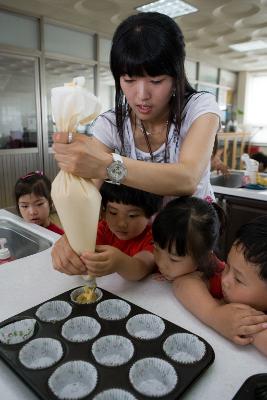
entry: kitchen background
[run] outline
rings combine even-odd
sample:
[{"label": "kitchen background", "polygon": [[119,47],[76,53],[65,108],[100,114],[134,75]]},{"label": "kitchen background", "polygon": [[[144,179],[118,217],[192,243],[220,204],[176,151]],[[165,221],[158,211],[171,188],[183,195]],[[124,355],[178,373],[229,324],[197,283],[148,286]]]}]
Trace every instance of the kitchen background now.
[{"label": "kitchen background", "polygon": [[[51,88],[71,81],[73,77],[82,75],[86,77],[86,86],[99,97],[103,106],[103,111],[114,105],[114,82],[109,70],[109,53],[112,35],[117,25],[126,17],[136,12],[136,8],[149,1],[121,0],[81,0],[77,1],[67,0],[0,0],[0,208],[8,208],[14,206],[13,187],[18,177],[32,170],[43,170],[52,180],[58,171],[51,149],[51,138],[54,128],[51,114],[50,99]],[[199,90],[207,90],[215,94],[222,111],[223,132],[219,135],[220,145],[225,147],[224,160],[231,168],[241,168],[240,155],[244,149],[261,151],[267,154],[267,121],[266,104],[267,82],[267,0],[190,0],[190,4],[199,10],[175,18],[185,35],[187,57],[186,62],[186,69],[189,80]],[[238,50],[228,47],[237,44],[250,45],[245,49]]]}]

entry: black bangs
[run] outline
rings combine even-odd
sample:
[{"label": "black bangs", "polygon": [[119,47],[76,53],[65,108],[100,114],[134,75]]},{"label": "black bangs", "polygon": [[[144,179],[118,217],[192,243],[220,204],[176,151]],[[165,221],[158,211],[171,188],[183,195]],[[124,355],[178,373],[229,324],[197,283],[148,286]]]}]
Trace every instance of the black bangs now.
[{"label": "black bangs", "polygon": [[[114,36],[110,60],[111,70],[114,76],[115,80],[121,76],[126,74],[130,76],[156,76],[165,74],[173,77],[177,77],[177,66],[179,59],[184,53],[184,46],[183,41],[180,47],[182,52],[177,54],[177,41],[173,40],[169,40],[170,36],[166,35],[165,30],[162,29],[161,22],[147,19],[144,15],[145,21],[140,20],[139,22],[121,29]],[[171,36],[175,36],[176,30],[179,28],[175,24],[175,30]]]},{"label": "black bangs", "polygon": [[158,57],[154,55],[152,56],[147,55],[142,59],[136,59],[130,55],[127,57],[122,57],[120,61],[116,67],[116,71],[119,75],[118,76],[128,75],[130,77],[137,76],[142,77],[147,75],[153,77],[163,75],[175,76],[174,71],[170,68],[170,64],[163,64],[162,59],[160,55]]},{"label": "black bangs", "polygon": [[104,182],[100,188],[100,192],[102,196],[102,204],[105,209],[108,202],[112,202],[119,203],[127,205],[132,205],[142,209],[144,212],[146,217],[149,218],[157,212],[162,206],[162,196],[161,196],[123,185],[109,184],[111,183]]},{"label": "black bangs", "polygon": [[159,41],[152,37],[145,39],[139,44],[135,41],[127,46],[120,56],[116,57],[116,62],[115,73],[118,78],[123,75],[136,76],[143,76],[147,75],[151,76],[168,75],[175,77],[176,75],[175,71],[172,67],[172,63],[167,54],[163,54],[159,46]]},{"label": "black bangs", "polygon": [[154,221],[152,225],[153,241],[162,249],[166,249],[170,253],[176,252],[176,255],[181,256],[186,256],[188,253],[187,244],[187,240],[188,222],[189,216],[184,214],[183,216],[181,210],[169,209],[165,208],[163,211],[158,214]]}]

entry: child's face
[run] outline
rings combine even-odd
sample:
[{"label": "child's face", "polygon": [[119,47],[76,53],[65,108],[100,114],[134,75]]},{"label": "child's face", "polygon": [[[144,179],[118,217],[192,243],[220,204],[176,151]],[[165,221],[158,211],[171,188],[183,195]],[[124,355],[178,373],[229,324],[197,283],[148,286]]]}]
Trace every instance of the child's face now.
[{"label": "child's face", "polygon": [[22,217],[25,221],[39,225],[45,227],[49,225],[49,220],[50,208],[48,200],[45,197],[37,196],[33,193],[24,195],[19,197],[18,203],[19,209]]},{"label": "child's face", "polygon": [[155,262],[158,267],[160,272],[166,279],[171,281],[180,276],[196,271],[197,267],[191,256],[188,255],[184,256],[178,256],[175,252],[169,253],[167,249],[161,249],[156,243],[154,246],[154,254]]},{"label": "child's face", "polygon": [[237,247],[233,245],[228,256],[227,263],[222,275],[222,289],[225,301],[228,303],[240,303],[248,305],[258,310],[265,311],[267,310],[267,282],[260,278],[257,267],[246,261],[243,255],[243,251],[241,246]]},{"label": "child's face", "polygon": [[145,215],[142,209],[133,205],[127,205],[120,203],[112,202],[108,202],[106,210],[105,217],[107,223],[110,229],[115,236],[121,240],[127,240],[135,238],[143,232],[147,225],[149,220]]}]

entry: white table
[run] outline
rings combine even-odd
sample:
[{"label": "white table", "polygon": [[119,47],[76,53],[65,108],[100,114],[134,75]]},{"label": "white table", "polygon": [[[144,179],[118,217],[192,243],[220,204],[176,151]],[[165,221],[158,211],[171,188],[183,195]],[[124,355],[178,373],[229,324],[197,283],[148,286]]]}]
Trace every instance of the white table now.
[{"label": "white table", "polygon": [[[156,314],[201,336],[209,342],[215,351],[215,362],[185,394],[182,398],[193,400],[230,400],[245,380],[253,374],[267,372],[267,358],[260,354],[253,346],[243,347],[237,346],[229,342],[215,332],[204,325],[188,312],[183,307],[174,297],[169,282],[160,282],[153,280],[151,276],[140,282],[127,282],[116,274],[98,279],[98,286],[103,288]],[[70,277],[53,270],[51,262],[50,249],[41,253],[5,264],[0,266],[0,322],[72,288],[84,284],[84,280],[79,277]],[[37,396],[0,360],[0,398],[6,400],[36,400]]]}]

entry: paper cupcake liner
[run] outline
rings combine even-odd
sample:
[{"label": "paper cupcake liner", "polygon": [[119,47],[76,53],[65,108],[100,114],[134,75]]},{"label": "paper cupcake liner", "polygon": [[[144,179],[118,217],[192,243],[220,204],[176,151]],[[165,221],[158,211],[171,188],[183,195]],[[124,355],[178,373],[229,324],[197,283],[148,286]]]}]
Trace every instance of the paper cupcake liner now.
[{"label": "paper cupcake liner", "polygon": [[159,358],[149,357],[140,360],[133,364],[130,369],[129,376],[130,381],[133,387],[140,393],[147,396],[154,397],[159,397],[164,396],[170,393],[175,387],[177,383],[178,379],[176,372],[172,365],[165,361]]},{"label": "paper cupcake liner", "polygon": [[206,351],[206,347],[204,343],[196,336],[192,334],[186,333],[177,333],[179,334],[174,334],[168,337],[163,344],[163,349],[166,354],[173,360],[180,363],[187,364],[196,362],[201,360],[204,356]]},{"label": "paper cupcake liner", "polygon": [[23,346],[19,353],[19,361],[26,367],[30,369],[43,369],[49,367],[53,365],[61,359],[63,355],[63,349],[61,343],[57,340],[49,338],[38,338],[31,341]]},{"label": "paper cupcake liner", "polygon": [[120,389],[113,388],[113,389],[106,390],[100,393],[92,399],[95,400],[138,400],[132,394],[124,390]]},{"label": "paper cupcake liner", "polygon": [[125,337],[117,335],[107,335],[109,336],[104,336],[98,339],[93,343],[92,348],[92,352],[96,360],[99,364],[112,367],[122,365],[128,362],[133,356],[134,352],[134,348],[130,340]]},{"label": "paper cupcake liner", "polygon": [[99,302],[103,295],[103,292],[98,288],[95,289],[96,300],[85,303],[87,302],[82,303],[76,300],[78,296],[84,293],[84,286],[76,289],[71,292],[70,297],[72,302],[78,305],[84,305],[93,304]]},{"label": "paper cupcake liner", "polygon": [[71,319],[64,323],[61,333],[64,338],[72,342],[84,342],[92,339],[96,337],[99,333],[101,329],[100,325],[94,318],[85,316],[76,317]]},{"label": "paper cupcake liner", "polygon": [[96,310],[99,317],[106,320],[120,320],[126,318],[129,314],[131,310],[131,306],[126,302],[122,300],[118,299],[109,299],[111,300],[107,300],[103,301],[97,305]]},{"label": "paper cupcake liner", "polygon": [[41,305],[36,311],[36,315],[41,321],[46,322],[55,322],[60,321],[65,319],[71,314],[72,310],[72,308],[70,304],[64,301],[54,300],[56,301],[50,301]]},{"label": "paper cupcake liner", "polygon": [[0,329],[0,342],[5,344],[12,345],[20,343],[26,341],[33,336],[35,328],[36,323],[36,319],[28,318],[30,319],[25,319],[14,322],[7,325],[6,325]]},{"label": "paper cupcake liner", "polygon": [[160,317],[148,313],[144,314],[139,314],[129,319],[126,325],[126,330],[130,335],[139,339],[146,340],[158,338],[160,336],[161,336],[165,329],[165,325],[163,321]]},{"label": "paper cupcake liner", "polygon": [[81,399],[86,396],[90,394],[95,388],[98,379],[97,372],[96,368],[91,364],[84,361],[77,360],[75,361],[71,361],[64,364],[57,368],[50,377],[48,381],[48,385],[51,390],[59,399],[64,400],[72,400]]}]

